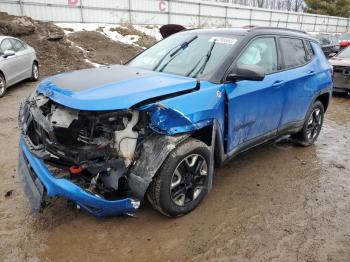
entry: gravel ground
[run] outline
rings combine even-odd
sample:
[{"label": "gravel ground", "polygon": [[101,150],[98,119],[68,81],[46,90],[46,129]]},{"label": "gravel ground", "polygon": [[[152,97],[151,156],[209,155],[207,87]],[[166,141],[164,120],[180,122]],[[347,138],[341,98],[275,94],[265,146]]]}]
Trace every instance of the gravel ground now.
[{"label": "gravel ground", "polygon": [[206,261],[350,261],[350,155],[349,145],[350,141],[350,98],[338,97],[333,99],[320,137],[315,146],[304,148],[295,146],[286,139],[251,150],[232,160],[227,166],[216,170],[213,189],[198,209],[183,218],[169,219],[156,212],[147,204],[142,207],[136,218],[122,217],[98,220],[84,213],[70,208],[65,201],[60,200],[37,216],[30,214],[28,203],[22,192],[16,169],[19,132],[17,125],[17,115],[19,104],[33,89],[36,84],[25,82],[9,89],[7,96],[0,100],[0,179],[0,256],[2,261],[98,261]]},{"label": "gravel ground", "polygon": [[142,51],[144,49],[114,41],[98,32],[84,31],[80,31],[69,34],[68,39],[75,45],[79,46],[85,50],[86,50],[85,56],[92,62],[104,65],[115,64],[123,64]]}]

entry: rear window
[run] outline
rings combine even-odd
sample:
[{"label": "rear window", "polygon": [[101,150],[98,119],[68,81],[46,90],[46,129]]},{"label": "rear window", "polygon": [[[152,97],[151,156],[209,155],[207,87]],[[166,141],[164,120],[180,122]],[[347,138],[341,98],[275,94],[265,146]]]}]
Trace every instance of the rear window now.
[{"label": "rear window", "polygon": [[285,68],[290,68],[297,67],[303,65],[309,61],[308,56],[306,52],[304,47],[303,40],[299,39],[287,38],[280,38],[280,42],[283,54]]},{"label": "rear window", "polygon": [[341,35],[339,39],[342,40],[350,40],[350,34],[345,34]]},{"label": "rear window", "polygon": [[345,49],[337,55],[337,57],[342,58],[350,59],[350,47],[349,47]]},{"label": "rear window", "polygon": [[312,60],[315,55],[313,48],[310,42],[311,41],[305,41],[306,48],[308,56],[308,60]]},{"label": "rear window", "polygon": [[11,41],[15,52],[22,51],[26,48],[25,47],[24,45],[21,41],[14,39],[10,39],[10,41]]}]

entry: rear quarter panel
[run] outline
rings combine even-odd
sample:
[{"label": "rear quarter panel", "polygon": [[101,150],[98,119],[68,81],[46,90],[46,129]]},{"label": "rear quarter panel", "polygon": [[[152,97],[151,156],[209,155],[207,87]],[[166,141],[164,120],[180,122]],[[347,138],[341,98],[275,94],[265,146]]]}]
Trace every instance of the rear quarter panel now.
[{"label": "rear quarter panel", "polygon": [[304,120],[309,109],[319,94],[326,92],[332,92],[332,79],[331,66],[324,54],[320,46],[315,43],[311,43],[315,53],[314,59],[306,65],[285,71],[285,80],[287,84],[284,90],[285,103],[283,111],[283,114],[280,125],[281,128],[293,122],[304,121]]},{"label": "rear quarter panel", "polygon": [[332,71],[332,66],[323,53],[319,45],[315,43],[312,43],[312,46],[315,52],[316,56],[315,62],[313,65],[313,69],[317,73],[313,76],[312,81],[314,87],[315,85],[315,91],[314,98],[316,98],[319,94],[323,93],[328,92],[331,94],[333,90]]}]

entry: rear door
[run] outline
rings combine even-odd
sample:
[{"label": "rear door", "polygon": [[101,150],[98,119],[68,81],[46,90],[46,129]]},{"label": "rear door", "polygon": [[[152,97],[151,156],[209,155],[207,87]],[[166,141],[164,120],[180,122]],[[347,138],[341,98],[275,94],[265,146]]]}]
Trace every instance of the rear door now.
[{"label": "rear door", "polygon": [[237,60],[237,64],[256,65],[264,68],[267,74],[263,81],[239,81],[235,83],[226,84],[226,90],[229,100],[228,109],[228,137],[227,146],[228,152],[249,146],[274,136],[276,134],[282,112],[284,100],[281,87],[284,85],[284,74],[279,72],[279,63],[276,39],[274,36],[268,37],[261,37],[253,39]]},{"label": "rear door", "polygon": [[316,73],[320,70],[311,46],[307,40],[306,43],[303,39],[286,37],[279,38],[282,55],[285,85],[282,88],[284,96],[286,100],[279,129],[282,130],[297,127],[303,124],[305,116],[315,93],[317,88],[317,84]]},{"label": "rear door", "polygon": [[32,68],[32,63],[33,63],[32,59],[32,55],[26,44],[25,44],[21,41],[20,40],[11,38],[10,40],[12,44],[17,57],[16,69],[18,73],[18,79],[16,80],[23,80],[31,76]]}]

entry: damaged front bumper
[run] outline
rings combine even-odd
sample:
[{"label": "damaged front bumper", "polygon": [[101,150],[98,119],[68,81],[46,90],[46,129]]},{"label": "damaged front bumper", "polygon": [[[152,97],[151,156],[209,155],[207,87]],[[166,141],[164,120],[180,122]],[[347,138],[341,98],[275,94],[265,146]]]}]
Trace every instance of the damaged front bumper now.
[{"label": "damaged front bumper", "polygon": [[132,214],[136,212],[140,205],[140,201],[129,198],[118,200],[107,200],[98,195],[94,195],[66,179],[59,179],[54,177],[42,160],[33,155],[28,148],[23,138],[20,139],[19,164],[18,170],[23,186],[24,190],[30,201],[33,209],[37,211],[42,207],[43,200],[48,197],[55,197],[60,196],[72,201],[80,208],[97,217],[102,217],[115,216],[125,214]]}]

